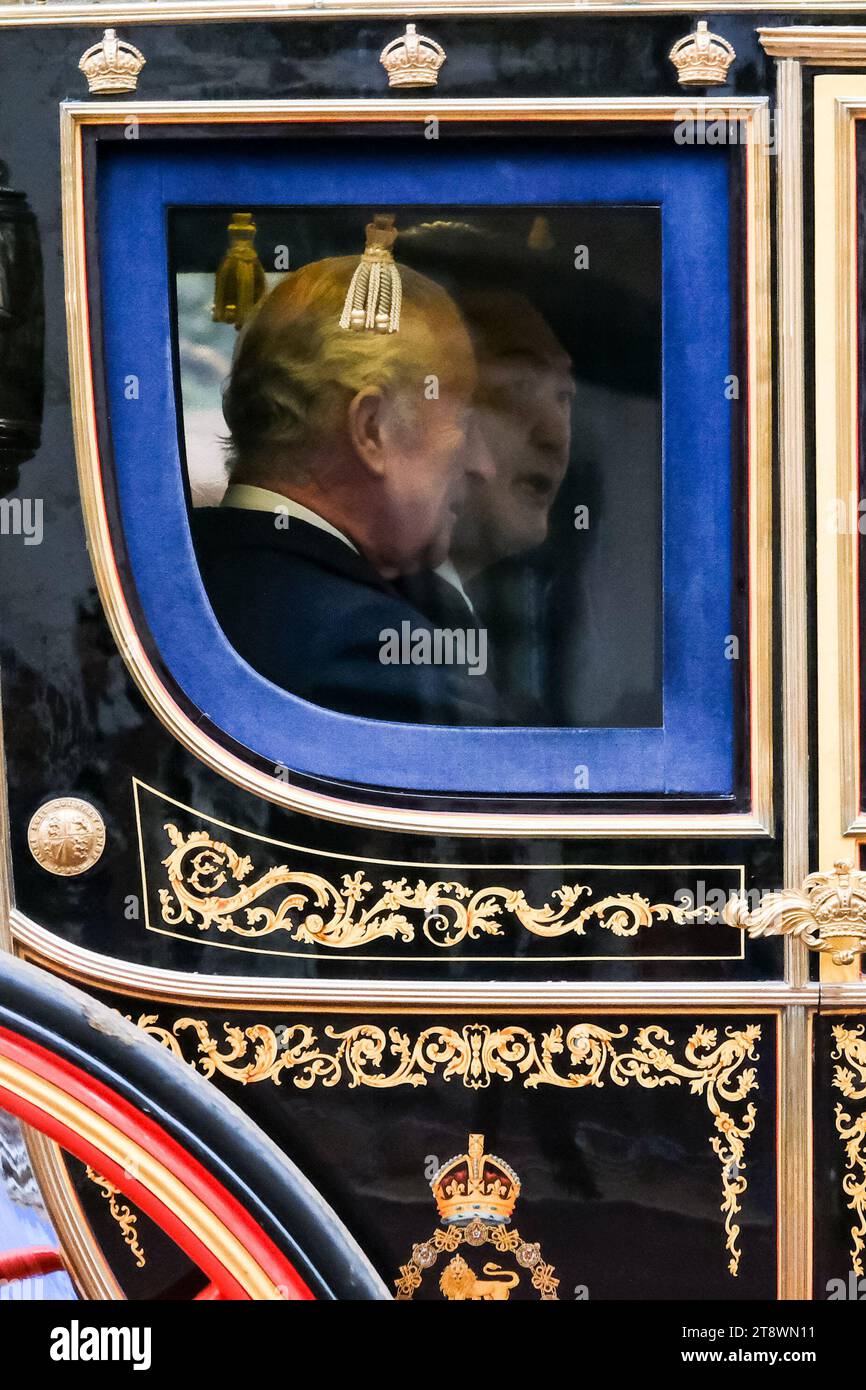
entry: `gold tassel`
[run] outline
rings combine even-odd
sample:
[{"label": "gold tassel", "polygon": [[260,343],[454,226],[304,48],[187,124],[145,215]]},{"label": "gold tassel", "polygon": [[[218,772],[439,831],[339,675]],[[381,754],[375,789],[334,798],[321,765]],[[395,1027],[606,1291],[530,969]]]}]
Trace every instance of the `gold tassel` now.
[{"label": "gold tassel", "polygon": [[249,212],[234,213],[228,228],[229,246],[216,274],[214,302],[212,316],[214,322],[233,323],[239,330],[259,301],[264,297],[267,288],[265,273],[254,247],[256,227]]},{"label": "gold tassel", "polygon": [[399,330],[402,289],[399,271],[391,252],[397,233],[394,216],[389,214],[376,214],[372,223],[367,225],[365,250],[350,283],[340,321],[341,328],[353,331],[371,330],[382,333],[395,332]]},{"label": "gold tassel", "polygon": [[552,249],[555,243],[550,230],[549,220],[546,216],[538,215],[533,222],[527,240],[527,248],[534,251],[546,251]]}]

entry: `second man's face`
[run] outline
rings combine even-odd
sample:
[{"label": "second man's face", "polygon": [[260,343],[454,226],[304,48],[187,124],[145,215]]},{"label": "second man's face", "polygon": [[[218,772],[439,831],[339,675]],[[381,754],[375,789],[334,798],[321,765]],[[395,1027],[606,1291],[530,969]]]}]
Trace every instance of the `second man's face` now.
[{"label": "second man's face", "polygon": [[458,566],[469,574],[499,560],[539,546],[547,537],[550,510],[565,476],[569,459],[574,385],[568,358],[547,359],[519,353],[486,360],[481,368],[476,404],[477,434],[495,463],[493,476],[480,478],[470,487],[455,538]]},{"label": "second man's face", "polygon": [[402,574],[435,567],[448,557],[454,531],[473,482],[493,477],[496,468],[479,433],[472,399],[477,380],[469,335],[455,335],[450,345],[447,375],[427,377],[415,400],[408,396],[404,403],[399,468],[395,472],[389,500],[394,531],[390,541]]}]

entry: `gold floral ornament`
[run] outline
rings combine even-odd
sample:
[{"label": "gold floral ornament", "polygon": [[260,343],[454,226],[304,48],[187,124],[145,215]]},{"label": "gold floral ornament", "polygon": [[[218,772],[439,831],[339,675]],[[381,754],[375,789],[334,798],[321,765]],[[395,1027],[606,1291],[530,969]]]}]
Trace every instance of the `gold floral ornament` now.
[{"label": "gold floral ornament", "polygon": [[[758,1086],[756,1069],[744,1063],[757,1060],[756,1046],[762,1033],[758,1024],[727,1028],[721,1043],[716,1029],[698,1025],[685,1044],[681,1060],[675,1054],[675,1043],[662,1025],[640,1026],[631,1047],[619,1052],[617,1045],[630,1031],[625,1023],[615,1032],[590,1022],[555,1026],[538,1036],[518,1024],[496,1028],[481,1022],[465,1024],[460,1031],[437,1025],[425,1028],[413,1039],[394,1025],[387,1030],[367,1022],[343,1030],[327,1024],[321,1039],[311,1026],[293,1021],[275,1030],[262,1023],[243,1028],[225,1023],[223,1041],[213,1037],[206,1021],[182,1016],[169,1028],[160,1025],[158,1015],[141,1015],[137,1024],[182,1060],[192,1060],[207,1078],[219,1073],[244,1085],[266,1081],[279,1085],[284,1074],[302,1091],[320,1085],[389,1089],[401,1086],[422,1087],[439,1074],[446,1083],[457,1078],[470,1090],[486,1089],[495,1082],[521,1082],[528,1090],[547,1085],[567,1090],[604,1086],[606,1078],[622,1088],[632,1083],[647,1089],[684,1083],[692,1095],[703,1097],[714,1122],[709,1144],[721,1167],[723,1217],[730,1274],[738,1274],[741,1199],[747,1188],[745,1145],[756,1124],[755,1102],[743,1103]],[[183,1044],[191,1033],[198,1041],[191,1059],[185,1054]]]},{"label": "gold floral ornament", "polygon": [[831,954],[835,965],[849,965],[866,946],[866,874],[854,868],[850,861],[837,861],[832,872],[814,872],[807,876],[801,889],[785,889],[764,895],[757,909],[751,911],[745,898],[735,897],[724,908],[723,918],[730,925],[746,931],[751,938],[792,935],[814,951]]},{"label": "gold floral ornament", "polygon": [[118,38],[114,29],[110,28],[105,30],[101,41],[85,51],[78,66],[87,78],[89,93],[118,93],[134,91],[137,87],[138,77],[146,61],[142,53],[131,44]]},{"label": "gold floral ornament", "polygon": [[127,1205],[119,1203],[117,1199],[121,1191],[112,1183],[97,1173],[89,1164],[86,1168],[86,1175],[90,1181],[100,1188],[109,1205],[111,1215],[118,1225],[124,1240],[134,1258],[137,1267],[142,1268],[146,1263],[146,1256],[139,1242],[137,1227],[137,1216],[131,1212]]},{"label": "gold floral ornament", "polygon": [[[448,950],[464,941],[504,936],[503,913],[511,916],[533,936],[552,939],[568,935],[583,936],[591,921],[618,937],[631,938],[658,920],[686,924],[705,915],[704,909],[651,902],[639,894],[609,895],[581,906],[592,889],[580,884],[562,886],[551,895],[557,905],[530,906],[522,891],[493,886],[474,891],[459,883],[384,879],[376,890],[363,871],[343,875],[339,888],[320,875],[278,864],[246,885],[253,870],[252,860],[200,830],[185,836],[171,823],[164,827],[175,849],[162,861],[172,888],[159,890],[163,921],[170,925],[187,924],[247,938],[259,938],[285,931],[292,941],[337,949],[352,949],[385,938],[411,943],[419,934],[436,947]],[[293,888],[274,908],[259,902],[265,895],[282,886]],[[240,886],[224,892],[230,881]]]},{"label": "gold floral ornament", "polygon": [[724,38],[709,31],[707,21],[700,20],[694,32],[685,36],[675,43],[668,57],[677,70],[679,84],[683,86],[704,86],[726,84],[728,71],[736,56],[733,46]]},{"label": "gold floral ornament", "polygon": [[[483,1134],[469,1134],[468,1151],[444,1163],[430,1181],[442,1223],[429,1240],[413,1246],[411,1260],[401,1268],[395,1283],[397,1301],[411,1300],[422,1284],[424,1274],[435,1266],[441,1253],[453,1256],[443,1267],[438,1282],[439,1293],[448,1301],[507,1301],[526,1273],[532,1286],[544,1302],[558,1300],[558,1283],[553,1266],[544,1262],[539,1243],[526,1243],[516,1229],[508,1229],[521,1185],[517,1175],[504,1160],[485,1152]],[[506,1268],[501,1260],[484,1260],[480,1272],[474,1268],[473,1252],[488,1245],[517,1268]],[[462,1244],[466,1253],[456,1253]]]},{"label": "gold floral ornament", "polygon": [[404,34],[386,45],[380,56],[380,62],[388,74],[389,87],[425,87],[437,85],[439,71],[446,60],[445,50],[434,40],[418,34],[414,23],[409,23]]},{"label": "gold floral ornament", "polygon": [[[848,1169],[843,1178],[842,1187],[855,1218],[850,1230],[852,1270],[859,1276],[865,1275],[862,1253],[866,1247],[866,1107],[854,1117],[838,1102],[834,1111],[837,1132],[844,1145]],[[833,1085],[849,1100],[866,1102],[866,1043],[863,1024],[851,1028],[839,1023],[831,1029],[837,1046],[830,1055],[841,1064],[834,1067]]]}]

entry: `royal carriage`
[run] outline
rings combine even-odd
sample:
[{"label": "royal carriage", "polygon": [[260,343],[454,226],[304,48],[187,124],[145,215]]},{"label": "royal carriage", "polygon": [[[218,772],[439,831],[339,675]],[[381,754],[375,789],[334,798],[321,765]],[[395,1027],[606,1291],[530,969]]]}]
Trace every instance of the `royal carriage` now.
[{"label": "royal carriage", "polygon": [[[866,884],[860,743],[861,374],[866,20],[858,3],[543,3],[302,3],[74,2],[0,6],[0,398],[3,742],[0,1102],[11,1203],[3,1278],[60,1278],[87,1299],[254,1298],[821,1300],[858,1295],[866,1227]],[[432,552],[435,478],[456,476],[448,400],[463,393],[460,496]],[[386,388],[409,361],[424,383],[417,428],[403,434]],[[310,467],[277,476],[276,445]]]}]

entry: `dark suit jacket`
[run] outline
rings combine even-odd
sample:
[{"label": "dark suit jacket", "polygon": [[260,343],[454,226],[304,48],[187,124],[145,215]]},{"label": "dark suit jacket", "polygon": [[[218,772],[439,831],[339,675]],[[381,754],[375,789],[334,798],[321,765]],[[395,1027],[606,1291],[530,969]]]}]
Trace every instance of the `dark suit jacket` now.
[{"label": "dark suit jacket", "polygon": [[413,575],[402,577],[394,582],[396,589],[430,621],[441,626],[479,627],[477,617],[455,586],[433,571],[425,570]]},{"label": "dark suit jacket", "polygon": [[203,582],[216,616],[229,641],[246,661],[275,684],[320,706],[364,717],[402,722],[459,725],[486,725],[503,723],[495,689],[485,675],[471,673],[466,666],[385,664],[380,659],[383,632],[408,622],[413,630],[433,631],[433,625],[359,554],[321,529],[294,518],[279,529],[271,513],[229,507],[197,509],[191,514],[191,527]]},{"label": "dark suit jacket", "polygon": [[[509,653],[521,624],[515,622],[513,614],[504,615],[496,600],[498,596],[495,584],[491,592],[482,591],[483,604],[473,593],[474,612],[455,586],[433,571],[424,571],[396,580],[396,588],[435,625],[442,627],[472,626],[485,631],[489,675],[498,693],[501,722],[524,727],[536,727],[558,722],[546,713],[540,701],[525,692],[513,688],[514,682],[509,680],[508,662],[502,662],[502,651]],[[520,617],[525,625],[526,615],[521,612]]]}]

